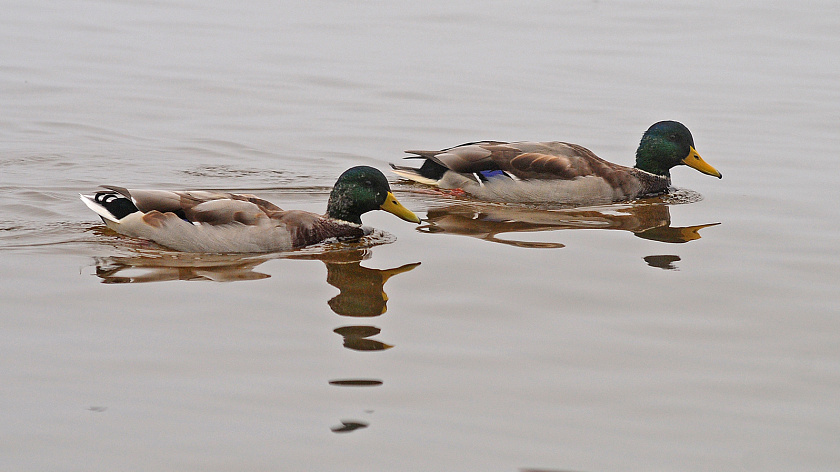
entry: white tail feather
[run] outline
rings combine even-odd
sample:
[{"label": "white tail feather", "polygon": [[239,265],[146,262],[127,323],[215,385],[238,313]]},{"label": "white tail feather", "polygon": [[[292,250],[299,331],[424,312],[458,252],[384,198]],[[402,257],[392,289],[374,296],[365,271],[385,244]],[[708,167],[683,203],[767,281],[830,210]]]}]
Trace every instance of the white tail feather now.
[{"label": "white tail feather", "polygon": [[80,198],[86,206],[103,218],[112,222],[117,223],[120,221],[103,206],[96,202],[92,196],[80,194]]},{"label": "white tail feather", "polygon": [[392,172],[400,176],[413,181],[424,184],[428,185],[437,186],[440,180],[431,179],[423,176],[419,174],[416,170],[403,168],[392,167]]}]

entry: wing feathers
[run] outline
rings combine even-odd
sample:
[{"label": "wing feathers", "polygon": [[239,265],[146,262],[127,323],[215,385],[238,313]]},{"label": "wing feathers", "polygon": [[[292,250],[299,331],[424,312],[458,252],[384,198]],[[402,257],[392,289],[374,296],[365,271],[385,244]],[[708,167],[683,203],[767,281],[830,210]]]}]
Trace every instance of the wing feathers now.
[{"label": "wing feathers", "polygon": [[[589,150],[579,145],[560,142],[520,142],[510,143],[488,141],[465,144],[441,151],[429,151],[413,150],[408,152],[435,162],[452,171],[464,174],[479,173],[485,171],[501,170],[521,179],[571,179],[590,175],[601,176],[618,170],[627,171],[626,167],[604,161]],[[405,172],[405,167],[396,169]]]},{"label": "wing feathers", "polygon": [[583,146],[562,142],[512,142],[485,141],[466,144],[438,151],[412,150],[413,157],[426,159],[421,169],[393,166],[396,173],[412,180],[446,189],[460,189],[481,199],[511,202],[551,202],[581,204],[594,202],[617,201],[665,191],[670,184],[669,177],[653,175],[635,168],[615,164],[602,159]]},{"label": "wing feathers", "polygon": [[363,227],[327,218],[308,212],[297,210],[288,210],[276,214],[272,217],[285,226],[289,233],[294,247],[301,247],[317,243],[330,238],[345,239],[357,239],[365,235]]}]

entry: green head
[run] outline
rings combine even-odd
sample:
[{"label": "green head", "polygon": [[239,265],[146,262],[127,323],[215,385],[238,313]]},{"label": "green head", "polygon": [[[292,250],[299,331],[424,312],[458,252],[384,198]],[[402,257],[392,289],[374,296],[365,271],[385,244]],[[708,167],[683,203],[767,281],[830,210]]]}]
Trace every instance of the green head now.
[{"label": "green head", "polygon": [[636,153],[636,168],[655,174],[670,177],[670,168],[679,165],[687,165],[703,173],[721,178],[721,174],[702,159],[695,149],[693,138],[689,130],[679,122],[671,121],[663,121],[654,124],[644,133]]},{"label": "green head", "polygon": [[330,194],[327,211],[329,217],[361,225],[361,215],[367,212],[381,209],[389,212],[407,221],[420,223],[420,219],[410,211],[400,204],[391,192],[389,184],[385,176],[377,169],[367,166],[358,166],[349,169],[340,175]]}]

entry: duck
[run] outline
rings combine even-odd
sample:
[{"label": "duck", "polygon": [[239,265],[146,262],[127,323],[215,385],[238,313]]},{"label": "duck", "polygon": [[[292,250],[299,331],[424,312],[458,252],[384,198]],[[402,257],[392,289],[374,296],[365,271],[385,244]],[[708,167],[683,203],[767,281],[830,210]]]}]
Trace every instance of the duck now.
[{"label": "duck", "polygon": [[424,159],[420,168],[390,164],[393,172],[406,179],[446,190],[457,195],[464,194],[481,200],[509,203],[553,203],[576,206],[594,204],[605,204],[665,193],[671,185],[670,169],[679,165],[686,165],[711,176],[722,178],[721,173],[703,160],[695,149],[693,136],[686,126],[676,121],[660,121],[649,127],[642,137],[636,153],[635,167],[628,167],[606,161],[581,145],[563,142],[530,142],[479,141],[463,144],[438,151],[408,150],[406,159]]},{"label": "duck", "polygon": [[262,253],[286,251],[316,244],[334,238],[342,241],[357,240],[374,230],[361,224],[361,215],[374,210],[383,210],[409,222],[420,223],[420,219],[396,199],[384,174],[376,168],[356,165],[340,175],[330,193],[326,214],[322,215],[300,210],[285,210],[255,195],[205,191],[132,190],[122,187],[105,185],[91,195],[79,195],[86,206],[99,215],[107,227],[123,235],[149,240],[167,248],[182,252],[203,253]]}]

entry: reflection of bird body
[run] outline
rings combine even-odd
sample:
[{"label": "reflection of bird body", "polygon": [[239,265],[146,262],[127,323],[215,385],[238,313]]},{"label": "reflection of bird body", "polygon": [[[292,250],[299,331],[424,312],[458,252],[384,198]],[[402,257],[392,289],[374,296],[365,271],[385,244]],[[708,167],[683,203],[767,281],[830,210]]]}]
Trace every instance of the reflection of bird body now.
[{"label": "reflection of bird body", "polygon": [[471,203],[434,208],[427,211],[427,223],[417,229],[431,233],[436,232],[471,236],[490,241],[524,247],[559,248],[564,244],[543,242],[528,242],[497,238],[499,234],[508,233],[547,231],[569,229],[608,229],[629,231],[642,238],[674,243],[685,242],[701,238],[698,231],[711,224],[683,227],[671,227],[669,206],[662,204],[644,204],[624,205],[605,211],[590,209],[539,210],[491,204]]},{"label": "reflection of bird body", "polygon": [[254,268],[266,261],[265,256],[215,255],[208,254],[198,258],[178,253],[171,253],[164,255],[157,254],[122,257],[97,258],[96,275],[101,278],[103,283],[137,283],[179,280],[204,280],[222,282],[256,280],[271,277],[267,274],[255,271]]},{"label": "reflection of bird body", "polygon": [[[103,283],[139,283],[178,280],[233,281],[238,280],[252,280],[269,277],[270,275],[254,271],[255,267],[276,256],[256,255],[223,255],[207,254],[199,256],[176,253],[142,256],[102,258],[97,260],[96,275],[101,278]],[[386,313],[388,297],[384,291],[384,284],[393,276],[410,271],[419,266],[420,262],[411,263],[389,269],[374,269],[361,266],[361,261],[370,254],[365,250],[350,250],[328,251],[321,253],[302,252],[292,253],[286,257],[306,260],[315,259],[323,261],[327,269],[327,283],[339,289],[340,293],[327,302],[330,307],[337,315],[355,317],[375,317]],[[380,327],[355,325],[336,328],[334,332],[342,336],[344,347],[358,351],[381,351],[394,346],[372,338],[381,332]]]},{"label": "reflection of bird body", "polygon": [[636,154],[636,166],[631,168],[606,161],[580,145],[561,142],[512,142],[488,141],[468,143],[439,151],[406,151],[416,155],[407,158],[424,159],[420,168],[391,165],[395,173],[411,180],[445,189],[459,189],[479,199],[502,202],[547,202],[576,205],[611,203],[665,192],[670,185],[670,168],[679,165],[687,165],[707,174],[721,178],[721,174],[701,159],[694,147],[693,137],[686,127],[677,122],[667,121],[654,124],[644,134]]},{"label": "reflection of bird body", "polygon": [[189,252],[238,253],[253,253],[282,251],[318,243],[328,239],[358,239],[371,231],[361,225],[360,214],[379,209],[388,211],[405,220],[419,223],[419,219],[397,201],[391,192],[387,181],[380,171],[371,167],[359,166],[350,169],[340,176],[331,193],[326,216],[297,210],[284,210],[269,202],[252,195],[199,191],[131,190],[119,187],[110,187],[91,196],[82,196],[82,201],[99,215],[108,227],[124,235],[147,239],[172,249]]},{"label": "reflection of bird body", "polygon": [[388,298],[384,291],[383,287],[389,278],[400,273],[413,269],[421,263],[408,264],[392,269],[385,270],[362,267],[359,262],[329,262],[325,260],[327,268],[327,282],[340,290],[339,294],[332,298],[328,303],[332,310],[339,315],[358,317],[372,317],[384,314],[387,309],[386,305]]}]

